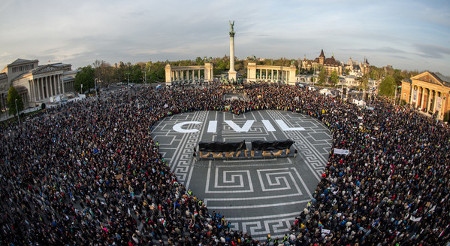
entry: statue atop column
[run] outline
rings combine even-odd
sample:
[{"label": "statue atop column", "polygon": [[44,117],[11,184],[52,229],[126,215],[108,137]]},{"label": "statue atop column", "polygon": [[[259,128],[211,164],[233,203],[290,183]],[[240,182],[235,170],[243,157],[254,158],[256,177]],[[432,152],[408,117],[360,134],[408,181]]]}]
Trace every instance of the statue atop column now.
[{"label": "statue atop column", "polygon": [[231,81],[236,81],[237,77],[236,73],[234,66],[234,61],[235,57],[234,52],[234,38],[235,34],[234,27],[234,21],[229,21],[230,27],[230,33],[229,31],[230,37],[230,69],[228,73],[228,80]]},{"label": "statue atop column", "polygon": [[230,30],[229,35],[230,33],[230,37],[234,37],[235,32],[234,31],[234,21],[229,21],[230,26]]}]

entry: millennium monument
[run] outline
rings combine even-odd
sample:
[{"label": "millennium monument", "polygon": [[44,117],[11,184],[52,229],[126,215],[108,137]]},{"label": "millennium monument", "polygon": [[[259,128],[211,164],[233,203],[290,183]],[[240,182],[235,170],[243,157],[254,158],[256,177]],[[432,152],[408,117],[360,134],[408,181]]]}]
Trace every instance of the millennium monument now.
[{"label": "millennium monument", "polygon": [[237,80],[237,75],[236,77],[237,72],[235,71],[234,64],[235,55],[234,54],[234,34],[235,36],[234,27],[234,21],[230,21],[230,33],[229,31],[230,39],[230,68],[228,74],[228,80],[233,82]]}]

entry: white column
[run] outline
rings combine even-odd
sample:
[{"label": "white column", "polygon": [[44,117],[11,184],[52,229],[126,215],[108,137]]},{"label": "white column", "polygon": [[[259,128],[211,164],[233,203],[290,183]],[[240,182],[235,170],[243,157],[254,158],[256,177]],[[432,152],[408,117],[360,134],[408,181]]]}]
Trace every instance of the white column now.
[{"label": "white column", "polygon": [[50,97],[53,96],[53,89],[54,89],[52,76],[48,76],[48,78],[50,86]]},{"label": "white column", "polygon": [[47,92],[47,98],[51,97],[50,96],[50,92],[51,94],[50,89],[50,83],[48,75],[47,77],[45,77]]},{"label": "white column", "polygon": [[[229,34],[230,34],[230,68],[228,74],[228,80],[232,81],[230,80],[236,81],[237,79],[235,68],[235,60],[234,62],[235,57],[234,38],[235,33],[233,29],[234,28],[232,28]],[[234,21],[233,24],[234,26]]]},{"label": "white column", "polygon": [[55,84],[54,75],[52,75],[50,76],[51,90],[51,95],[54,96],[56,91]]},{"label": "white column", "polygon": [[425,105],[424,106],[425,92],[425,88],[422,87],[422,91],[421,106],[421,111],[423,109]]},{"label": "white column", "polygon": [[54,88],[54,95],[55,95],[59,94],[58,89],[58,84],[56,79],[56,75],[54,75],[52,76]]},{"label": "white column", "polygon": [[30,102],[31,102],[35,101],[34,96],[33,84],[33,80],[28,80],[29,86]]},{"label": "white column", "polygon": [[62,88],[62,93],[65,94],[65,88],[64,79],[63,75],[60,75],[60,79]]},{"label": "white column", "polygon": [[37,91],[38,93],[37,88],[37,80],[33,78],[32,82],[33,86],[34,100],[35,101],[39,100],[38,99],[38,96]]},{"label": "white column", "polygon": [[47,99],[48,98],[50,98],[51,94],[51,82],[49,77],[47,75],[46,79],[47,83],[48,87],[47,85],[48,91]]},{"label": "white column", "polygon": [[38,99],[39,101],[43,99],[41,99],[42,97],[41,93],[42,95],[41,88],[42,88],[41,83],[41,78],[37,78],[36,81],[37,85],[37,89],[36,87],[38,94]]},{"label": "white column", "polygon": [[51,86],[51,96],[55,95],[54,94],[54,88],[55,90],[54,85],[54,79],[52,74],[50,77],[49,75],[49,78]]},{"label": "white column", "polygon": [[434,91],[433,95],[433,99],[432,99],[433,101],[433,105],[432,112],[433,114],[436,110],[437,95],[437,93],[434,89],[433,93]]},{"label": "white column", "polygon": [[234,64],[235,66],[234,61],[235,56],[234,53],[234,35],[232,36],[230,36],[230,70],[228,71],[233,72],[235,71]]},{"label": "white column", "polygon": [[54,77],[55,93],[55,95],[59,95],[60,93],[59,89],[60,89],[59,83],[57,75],[52,76]]},{"label": "white column", "polygon": [[35,101],[34,98],[33,89],[32,80],[28,80],[29,86],[29,92],[30,98],[30,102]]}]

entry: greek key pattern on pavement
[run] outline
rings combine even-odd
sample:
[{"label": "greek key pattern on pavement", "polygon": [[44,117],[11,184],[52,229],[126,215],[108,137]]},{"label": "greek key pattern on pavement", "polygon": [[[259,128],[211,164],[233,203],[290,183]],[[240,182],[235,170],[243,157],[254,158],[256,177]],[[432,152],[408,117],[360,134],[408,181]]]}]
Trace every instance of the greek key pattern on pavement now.
[{"label": "greek key pattern on pavement", "polygon": [[[197,121],[204,122],[208,114],[208,111],[198,111],[196,112],[179,114],[166,118],[158,124],[154,133],[154,139],[160,142],[160,148],[161,152],[180,182],[185,182],[192,168],[192,163],[193,161],[192,156],[194,148],[198,145],[200,135],[200,131],[193,133],[189,133],[181,135],[173,130],[172,126],[179,122],[188,121]],[[192,129],[201,128],[197,125],[191,125],[186,128]],[[168,142],[165,141],[167,138]]]},{"label": "greek key pattern on pavement", "polygon": [[[294,146],[299,150],[299,154],[307,160],[306,163],[311,170],[315,175],[318,180],[320,180],[320,177],[325,167],[324,163],[326,163],[328,159],[329,150],[331,149],[331,136],[328,131],[323,129],[320,122],[317,121],[317,119],[306,116],[300,114],[296,114],[296,118],[292,117],[292,115],[284,115],[279,112],[281,111],[269,111],[278,117],[289,118],[288,122],[295,122],[300,120],[301,124],[305,127],[309,127],[304,124],[304,121],[308,121],[310,128],[308,131],[301,132],[299,131],[291,131],[285,132],[286,136],[290,139],[295,140]],[[320,130],[319,134],[324,134],[325,137],[322,139],[317,139],[312,135],[317,134],[316,130]]]},{"label": "greek key pattern on pavement", "polygon": [[[161,152],[181,182],[193,191],[195,195],[204,201],[210,212],[217,211],[224,215],[230,222],[232,230],[241,230],[251,233],[252,237],[263,240],[269,232],[273,238],[282,236],[288,232],[293,221],[300,213],[310,200],[319,180],[326,163],[331,145],[331,138],[327,129],[319,122],[307,116],[285,111],[268,110],[266,111],[254,111],[241,115],[236,115],[226,112],[209,111],[186,113],[165,118],[157,126],[153,132],[154,138],[160,142]],[[251,157],[238,159],[202,159],[195,162],[192,156],[193,150],[200,141],[209,142],[215,141],[228,142],[235,142],[245,140],[249,150],[253,140],[273,141],[290,139],[296,142],[291,149],[295,148],[299,151],[297,156],[252,159]],[[194,131],[185,133],[174,131],[174,125],[183,122],[195,122],[195,124],[186,124],[181,127],[183,131]],[[286,126],[280,126],[278,121],[282,120]]]}]

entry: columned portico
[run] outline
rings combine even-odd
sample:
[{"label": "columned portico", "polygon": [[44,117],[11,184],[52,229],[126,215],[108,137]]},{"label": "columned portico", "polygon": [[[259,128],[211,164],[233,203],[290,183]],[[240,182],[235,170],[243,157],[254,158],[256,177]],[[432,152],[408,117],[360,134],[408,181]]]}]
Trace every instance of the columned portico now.
[{"label": "columned portico", "polygon": [[292,65],[288,67],[284,66],[259,65],[255,63],[248,63],[247,68],[247,81],[261,82],[265,82],[278,83],[278,82],[288,84],[295,84],[296,80],[296,66]]},{"label": "columned portico", "polygon": [[166,85],[178,84],[193,84],[197,82],[209,82],[213,80],[213,67],[212,63],[205,63],[205,66],[176,66],[172,67],[169,63],[165,67],[165,79]]},{"label": "columned portico", "polygon": [[73,91],[73,84],[77,71],[72,71],[70,64],[57,63],[44,65],[38,65],[38,60],[32,60],[18,59],[12,63],[7,65],[7,74],[8,84],[10,84],[20,91],[25,107],[30,107],[38,106],[39,104],[53,101],[63,94],[67,91]]},{"label": "columned portico", "polygon": [[401,99],[412,105],[415,108],[429,115],[441,120],[448,119],[450,116],[450,83],[446,77],[429,72],[425,72],[411,78],[410,82],[402,81],[402,90]]}]

